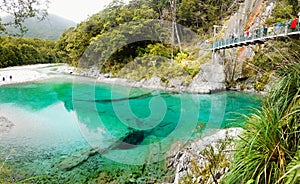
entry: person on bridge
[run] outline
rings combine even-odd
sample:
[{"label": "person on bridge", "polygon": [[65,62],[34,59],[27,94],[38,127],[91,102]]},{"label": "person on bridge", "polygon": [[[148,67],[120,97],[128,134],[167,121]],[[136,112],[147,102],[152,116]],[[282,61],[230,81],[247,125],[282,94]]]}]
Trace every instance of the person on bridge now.
[{"label": "person on bridge", "polygon": [[267,33],[269,35],[267,36],[274,35],[274,28],[275,27],[272,26],[268,27]]},{"label": "person on bridge", "polygon": [[238,34],[237,33],[233,33],[234,37],[234,42],[237,42],[238,40]]},{"label": "person on bridge", "polygon": [[267,36],[268,30],[268,28],[264,26],[263,25],[262,31],[263,29],[263,36]]},{"label": "person on bridge", "polygon": [[255,38],[259,38],[261,35],[261,29],[257,28],[255,30]]},{"label": "person on bridge", "polygon": [[246,40],[251,39],[250,32],[248,29],[246,32],[245,30],[245,38]]},{"label": "person on bridge", "polygon": [[276,26],[275,27],[275,33],[278,34],[281,32],[282,28],[282,26],[283,26],[281,22],[278,22]]},{"label": "person on bridge", "polygon": [[292,30],[293,33],[296,29],[297,27],[297,18],[294,18],[291,23],[290,27]]}]

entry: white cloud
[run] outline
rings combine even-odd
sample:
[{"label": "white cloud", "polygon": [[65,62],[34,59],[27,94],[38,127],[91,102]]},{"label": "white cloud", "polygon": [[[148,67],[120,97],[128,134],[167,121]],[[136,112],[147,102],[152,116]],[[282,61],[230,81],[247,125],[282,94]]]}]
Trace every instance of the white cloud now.
[{"label": "white cloud", "polygon": [[[80,22],[85,20],[86,19],[90,16],[102,10],[106,4],[107,5],[114,0],[50,0],[50,2],[48,12],[51,13],[58,15],[67,19],[75,21],[76,23],[80,23]],[[3,16],[8,15],[3,12],[0,11],[0,16]],[[131,0],[124,0],[124,2],[128,2]]]},{"label": "white cloud", "polygon": [[50,13],[52,13],[63,17],[74,21],[78,23],[84,20],[90,16],[98,12],[103,9],[105,5],[107,5],[114,0],[50,0],[49,14]]}]

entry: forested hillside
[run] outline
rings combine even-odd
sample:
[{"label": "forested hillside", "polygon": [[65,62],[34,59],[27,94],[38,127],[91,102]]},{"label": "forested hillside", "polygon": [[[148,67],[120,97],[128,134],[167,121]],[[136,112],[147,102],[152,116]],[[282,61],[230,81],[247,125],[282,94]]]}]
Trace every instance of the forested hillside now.
[{"label": "forested hillside", "polygon": [[[64,32],[55,43],[55,48],[52,42],[46,42],[55,50],[44,50],[28,44],[38,50],[43,59],[31,61],[31,63],[37,62],[56,61],[64,62],[77,66],[80,59],[85,51],[93,43],[93,52],[101,56],[101,59],[97,58],[89,58],[94,63],[102,64],[101,72],[105,73],[109,73],[113,76],[128,78],[138,80],[151,78],[153,76],[157,76],[167,81],[174,76],[182,76],[182,80],[189,83],[192,79],[199,71],[202,64],[211,60],[211,53],[203,48],[199,43],[205,43],[204,40],[208,40],[208,45],[213,42],[213,25],[226,25],[230,16],[234,14],[241,5],[243,1],[224,0],[184,0],[178,1],[160,0],[133,0],[126,4],[119,0],[115,0],[103,10],[84,21],[76,27],[72,27],[64,31]],[[267,43],[264,47],[254,47],[255,56],[251,58],[246,58],[247,62],[241,67],[243,72],[240,77],[230,76],[226,82],[229,87],[237,85],[236,79],[241,78],[248,78],[252,76],[256,76],[258,68],[265,70],[266,75],[254,80],[257,90],[263,90],[265,85],[270,77],[267,73],[272,71],[281,61],[276,50],[275,46],[287,51],[283,53],[295,58],[297,57],[297,41],[277,41],[275,40]],[[273,12],[263,24],[269,26],[279,21],[283,22],[297,16],[298,4],[292,0],[284,0],[277,3]],[[13,54],[2,56],[1,67],[7,66],[26,64],[30,61],[19,58],[15,58],[22,46],[27,40],[8,38],[14,42],[9,43],[18,48]],[[192,36],[196,35],[193,47],[190,41],[178,40],[178,37],[183,37],[186,28],[193,32]],[[118,76],[122,68],[133,61],[141,65],[128,66],[132,72],[122,76]],[[150,39],[126,44],[132,39],[138,35],[144,38],[159,35],[155,41]],[[237,63],[234,56],[231,62],[227,62],[231,57],[226,57],[224,62],[230,63],[234,71]],[[156,21],[150,22],[153,20],[169,21],[168,25],[164,27]],[[237,52],[232,52],[233,55],[241,56],[238,50]],[[10,44],[2,44],[2,47],[12,47]],[[265,5],[271,2],[278,2],[269,0],[270,1],[263,1]],[[222,37],[223,33],[217,32],[217,37]],[[163,57],[163,63],[155,57]],[[175,61],[171,63],[165,62],[167,59]],[[172,22],[179,23],[174,28]],[[52,59],[46,58],[49,52]],[[99,40],[105,41],[101,44],[96,42]],[[110,56],[107,58],[103,57],[105,54]],[[111,48],[118,48],[115,50],[108,50]],[[239,86],[246,86],[242,82]],[[175,35],[172,39],[172,30]],[[0,52],[6,52],[6,48]],[[143,33],[150,33],[147,35]]]},{"label": "forested hillside", "polygon": [[[39,20],[36,17],[27,19],[24,23],[24,26],[27,30],[23,37],[28,38],[38,38],[48,40],[55,40],[59,38],[64,31],[70,27],[75,26],[76,26],[76,23],[72,21],[63,18],[52,14],[50,14],[43,20]],[[7,26],[6,31],[11,35],[22,35],[20,31],[12,26]],[[3,17],[2,19],[3,23],[11,21],[14,17],[7,16],[8,17]]]},{"label": "forested hillside", "polygon": [[[230,0],[207,0],[201,1],[193,0],[173,1],[172,5],[169,0],[160,0],[162,1],[152,0],[148,1],[144,0],[132,0],[129,4],[125,4],[121,1],[115,0],[102,11],[92,16],[87,20],[78,25],[75,29],[69,29],[63,34],[57,42],[57,50],[61,55],[65,56],[65,61],[73,65],[77,65],[79,60],[88,46],[96,40],[104,38],[107,39],[106,45],[114,41],[121,43],[126,43],[130,37],[136,34],[138,35],[140,30],[147,30],[151,33],[155,31],[163,34],[166,41],[166,35],[171,33],[171,27],[163,30],[161,26],[156,23],[149,27],[154,31],[150,31],[142,24],[152,19],[156,19],[168,21],[174,21],[192,30],[203,38],[205,34],[212,32],[213,24],[217,24],[234,9],[234,3]],[[119,72],[122,67],[136,58],[156,56],[162,56],[168,59],[175,59],[183,71],[192,78],[199,70],[201,62],[199,60],[198,51],[192,50],[196,48],[181,48],[177,45],[174,49],[171,44],[163,41],[157,41],[149,40],[129,44],[118,50],[106,60],[102,67],[102,72],[110,73],[114,76]],[[159,69],[162,67],[155,67],[160,71],[165,71],[166,67],[170,71],[175,69],[171,66],[164,66],[164,69]],[[203,62],[207,61],[211,58],[207,55],[199,57],[204,57]],[[100,50],[104,48],[99,46],[96,50]],[[136,79],[140,79],[146,76],[132,78]],[[145,36],[141,31],[140,35]],[[126,30],[130,26],[130,31]],[[177,34],[182,34],[179,30]],[[129,22],[136,22],[135,24]],[[113,28],[120,27],[117,29]]]}]

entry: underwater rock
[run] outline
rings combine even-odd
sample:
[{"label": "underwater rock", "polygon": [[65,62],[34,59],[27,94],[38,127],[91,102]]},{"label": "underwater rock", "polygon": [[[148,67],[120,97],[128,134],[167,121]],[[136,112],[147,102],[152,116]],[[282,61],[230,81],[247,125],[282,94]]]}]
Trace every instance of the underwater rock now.
[{"label": "underwater rock", "polygon": [[7,133],[11,130],[14,125],[13,123],[6,118],[4,117],[0,117],[0,133]]}]

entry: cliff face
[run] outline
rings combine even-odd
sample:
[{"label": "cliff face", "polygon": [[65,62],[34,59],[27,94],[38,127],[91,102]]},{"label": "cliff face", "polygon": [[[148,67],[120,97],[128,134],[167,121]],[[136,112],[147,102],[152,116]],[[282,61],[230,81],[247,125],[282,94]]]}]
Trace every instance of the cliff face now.
[{"label": "cliff face", "polygon": [[[260,28],[266,21],[266,20],[271,13],[275,5],[273,0],[266,1],[260,0],[245,0],[244,3],[240,3],[238,11],[234,15],[230,17],[226,25],[227,29],[225,31],[224,35],[224,39],[230,39],[234,35],[238,35],[243,36],[246,31],[254,32],[255,29]],[[247,60],[255,56],[255,50],[264,45],[258,45],[247,46],[228,49],[224,51],[218,52],[225,65],[224,66],[225,73],[226,77],[225,81],[228,88],[232,88],[241,89],[245,88],[248,89],[253,89],[254,84],[253,83],[257,77],[251,78],[246,77],[243,73],[243,67],[247,64]],[[258,76],[262,75],[258,69]]]},{"label": "cliff face", "polygon": [[[215,63],[212,62],[201,67],[199,74],[195,77],[190,86],[192,92],[211,92],[227,88],[239,90],[243,89],[254,90],[254,83],[258,78],[263,76],[263,72],[256,68],[256,75],[252,77],[245,76],[243,73],[245,69],[245,64],[247,64],[247,60],[255,56],[255,51],[264,45],[251,45],[253,46],[240,47],[217,51],[215,55]],[[265,23],[275,6],[275,0],[246,0],[244,1],[237,1],[235,11],[231,16],[224,20],[223,28],[216,28],[216,40],[225,40],[232,39],[233,35],[239,36],[243,36],[246,30],[252,32],[257,28],[261,28],[261,25]]]}]

